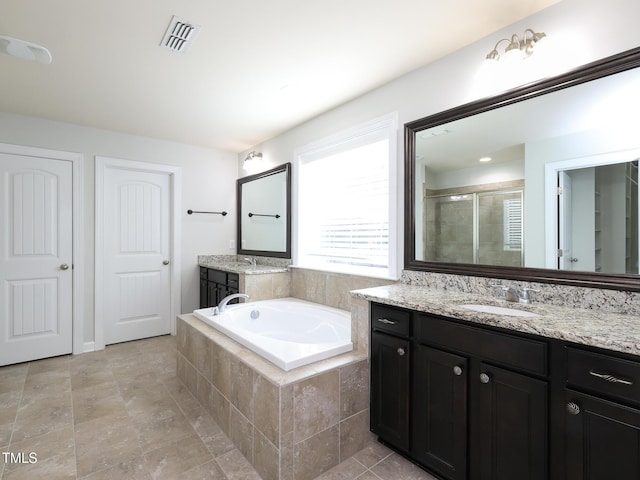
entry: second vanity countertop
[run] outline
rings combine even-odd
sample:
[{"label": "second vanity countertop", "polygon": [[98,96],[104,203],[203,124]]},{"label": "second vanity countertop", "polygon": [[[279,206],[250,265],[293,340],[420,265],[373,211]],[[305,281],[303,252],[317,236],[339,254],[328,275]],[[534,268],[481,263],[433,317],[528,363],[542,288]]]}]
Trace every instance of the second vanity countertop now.
[{"label": "second vanity countertop", "polygon": [[253,275],[258,274],[286,273],[289,269],[285,267],[270,266],[268,265],[251,265],[247,262],[227,262],[229,263],[215,261],[217,262],[200,262],[199,266],[223,271],[232,273]]},{"label": "second vanity countertop", "polygon": [[[636,316],[603,312],[536,303],[525,305],[506,301],[491,297],[405,284],[395,284],[386,286],[351,291],[352,296],[370,301],[496,327],[508,329],[626,353],[640,356],[640,317]],[[520,317],[473,311],[460,306],[466,304],[491,305],[522,310],[537,314],[537,317]]]}]

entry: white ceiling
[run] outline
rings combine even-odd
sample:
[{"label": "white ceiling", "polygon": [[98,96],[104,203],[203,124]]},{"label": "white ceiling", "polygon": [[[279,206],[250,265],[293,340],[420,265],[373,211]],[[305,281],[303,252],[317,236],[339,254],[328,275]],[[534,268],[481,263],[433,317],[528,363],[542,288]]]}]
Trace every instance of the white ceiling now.
[{"label": "white ceiling", "polygon": [[[110,130],[239,152],[456,50],[559,1],[553,0],[112,0],[3,0],[0,4],[0,33],[43,45],[51,51],[53,63],[42,65],[0,54],[0,111],[30,115]],[[202,27],[186,54],[177,54],[158,46],[173,15]]]}]

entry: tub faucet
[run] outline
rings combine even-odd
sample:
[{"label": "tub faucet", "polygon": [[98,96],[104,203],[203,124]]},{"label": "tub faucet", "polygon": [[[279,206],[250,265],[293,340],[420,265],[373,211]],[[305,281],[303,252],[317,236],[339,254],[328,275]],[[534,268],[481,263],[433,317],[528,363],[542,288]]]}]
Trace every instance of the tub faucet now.
[{"label": "tub faucet", "polygon": [[237,294],[232,294],[225,297],[220,301],[218,305],[213,307],[212,310],[212,315],[221,315],[226,310],[228,302],[236,298],[243,298],[248,299],[249,295],[242,293],[235,293]]},{"label": "tub faucet", "polygon": [[253,257],[247,257],[243,259],[248,262],[249,262],[251,266],[256,266],[256,259]]}]

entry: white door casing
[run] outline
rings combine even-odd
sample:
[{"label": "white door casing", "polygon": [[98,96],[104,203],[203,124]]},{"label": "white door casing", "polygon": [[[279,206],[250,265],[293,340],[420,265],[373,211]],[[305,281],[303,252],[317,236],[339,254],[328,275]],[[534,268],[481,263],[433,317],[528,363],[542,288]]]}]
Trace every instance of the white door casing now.
[{"label": "white door casing", "polygon": [[176,192],[179,181],[179,168],[162,165],[96,157],[96,348],[104,345],[175,332],[175,317],[179,311],[180,291],[176,212],[177,197]]},{"label": "white door casing", "polygon": [[0,350],[0,365],[9,364],[71,353],[73,348],[73,163],[69,161],[5,153],[0,153],[0,175],[2,187],[0,198],[0,224],[3,232],[0,236],[0,314],[1,321]]}]

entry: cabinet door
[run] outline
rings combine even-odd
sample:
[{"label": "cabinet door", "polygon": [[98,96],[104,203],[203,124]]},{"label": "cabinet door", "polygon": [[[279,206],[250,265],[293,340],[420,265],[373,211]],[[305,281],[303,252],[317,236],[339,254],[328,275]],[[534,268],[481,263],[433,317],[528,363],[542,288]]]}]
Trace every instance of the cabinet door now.
[{"label": "cabinet door", "polygon": [[571,480],[640,480],[640,410],[630,408],[611,402],[575,392],[566,389],[567,410],[566,417],[566,434],[567,478]]},{"label": "cabinet door", "polygon": [[418,461],[452,480],[464,480],[467,475],[467,386],[468,375],[466,358],[422,345],[418,345],[414,352],[413,385],[414,389],[413,416],[413,438],[412,453]]},{"label": "cabinet door", "polygon": [[211,306],[209,305],[208,296],[208,281],[205,279],[200,279],[200,308],[205,308]]},{"label": "cabinet door", "polygon": [[483,480],[542,480],[547,478],[548,448],[547,418],[548,402],[547,382],[481,363],[480,368],[480,378],[471,380],[480,383],[478,390],[480,403],[479,436],[477,444],[479,448],[479,478]]},{"label": "cabinet door", "polygon": [[400,449],[408,451],[409,447],[410,365],[410,350],[409,341],[377,332],[371,332],[371,431],[376,434],[383,440]]},{"label": "cabinet door", "polygon": [[216,282],[208,281],[208,287],[207,285],[208,295],[208,299],[209,305],[207,306],[216,306],[218,303],[217,286]]}]

